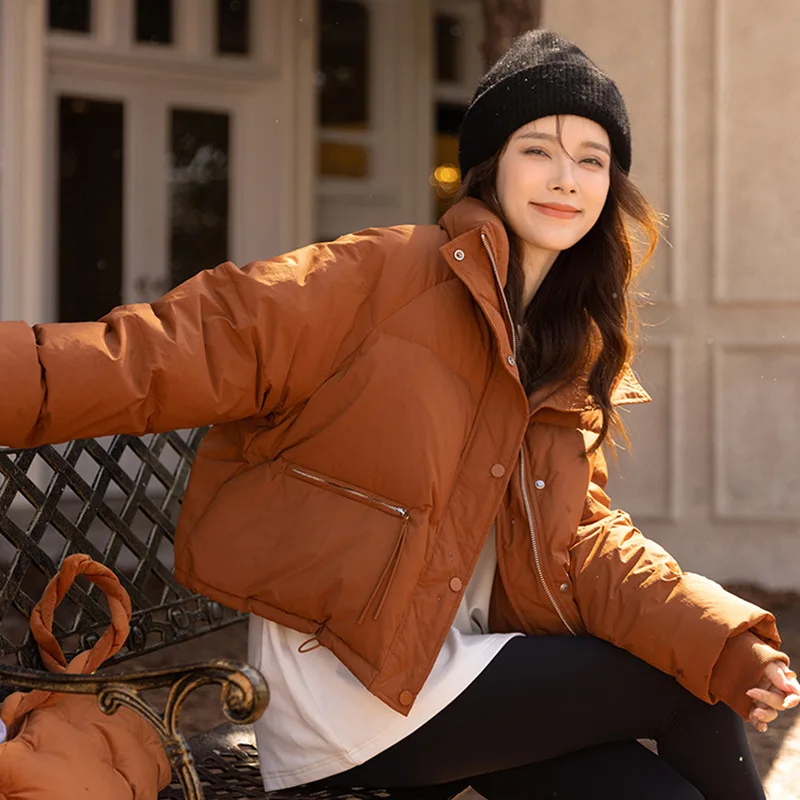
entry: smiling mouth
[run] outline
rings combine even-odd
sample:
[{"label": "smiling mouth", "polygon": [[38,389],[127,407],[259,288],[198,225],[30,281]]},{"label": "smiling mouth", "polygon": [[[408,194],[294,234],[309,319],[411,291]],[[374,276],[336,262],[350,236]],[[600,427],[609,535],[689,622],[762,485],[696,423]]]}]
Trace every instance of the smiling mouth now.
[{"label": "smiling mouth", "polygon": [[583,212],[573,207],[559,204],[541,204],[533,202],[532,204],[537,211],[545,215],[562,219],[573,219]]}]

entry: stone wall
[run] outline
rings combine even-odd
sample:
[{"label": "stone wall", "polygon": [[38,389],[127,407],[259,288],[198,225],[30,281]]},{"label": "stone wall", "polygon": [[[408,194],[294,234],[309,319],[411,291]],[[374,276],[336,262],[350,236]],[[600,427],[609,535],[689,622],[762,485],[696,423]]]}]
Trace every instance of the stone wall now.
[{"label": "stone wall", "polygon": [[568,35],[617,80],[629,104],[633,124],[634,178],[658,209],[670,215],[666,236],[643,283],[651,304],[643,309],[642,352],[636,368],[656,402],[624,414],[635,447],[621,456],[611,487],[612,500],[630,511],[642,529],[673,552],[685,567],[722,581],[753,581],[772,588],[800,589],[800,463],[796,452],[800,427],[800,283],[798,277],[800,197],[797,189],[800,172],[800,56],[795,35],[800,26],[800,4],[785,0],[765,4],[741,0],[545,0],[543,25]]}]

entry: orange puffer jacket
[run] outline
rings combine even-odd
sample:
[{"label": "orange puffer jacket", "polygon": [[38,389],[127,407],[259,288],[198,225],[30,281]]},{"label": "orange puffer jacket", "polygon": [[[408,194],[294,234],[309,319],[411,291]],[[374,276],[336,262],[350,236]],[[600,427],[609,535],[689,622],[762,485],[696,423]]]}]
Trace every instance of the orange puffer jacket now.
[{"label": "orange puffer jacket", "polygon": [[[436,659],[494,519],[497,524],[498,565],[491,612],[493,629],[560,635],[590,634],[613,642],[675,677],[704,700],[723,699],[745,715],[751,704],[743,692],[756,683],[765,662],[781,656],[773,616],[701,577],[683,572],[664,550],[641,535],[624,513],[609,509],[602,455],[582,456],[598,432],[598,416],[580,383],[551,387],[529,400],[518,379],[513,330],[502,294],[508,263],[508,241],[501,223],[478,201],[468,199],[451,209],[439,225],[368,230],[239,269],[229,263],[199,274],[152,304],[123,306],[94,323],[38,325],[0,323],[0,442],[17,447],[123,431],[138,434],[214,423],[197,456],[179,523],[175,573],[185,585],[234,608],[252,612],[305,633],[330,650],[377,696],[400,713],[407,713]],[[649,399],[628,369],[617,384],[615,403],[638,403]]]}]

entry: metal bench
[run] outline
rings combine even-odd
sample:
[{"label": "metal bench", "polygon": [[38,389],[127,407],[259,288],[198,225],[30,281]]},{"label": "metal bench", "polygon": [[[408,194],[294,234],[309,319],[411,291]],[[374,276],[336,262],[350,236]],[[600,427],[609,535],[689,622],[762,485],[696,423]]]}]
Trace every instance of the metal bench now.
[{"label": "metal bench", "polygon": [[[171,575],[174,528],[191,464],[205,429],[140,437],[120,435],[101,440],[90,439],[27,450],[0,449],[0,700],[14,690],[35,688],[97,695],[104,710],[126,705],[146,717],[158,731],[173,768],[173,783],[158,796],[164,800],[266,798],[271,800],[413,798],[445,800],[458,792],[452,786],[402,790],[302,788],[265,793],[262,787],[252,724],[268,705],[268,687],[262,675],[247,664],[223,660],[185,666],[89,676],[57,676],[44,670],[28,628],[29,616],[45,585],[69,554],[84,553],[113,569],[130,595],[134,611],[127,644],[105,667],[169,647],[243,620],[243,615],[185,589]],[[79,579],[55,614],[54,633],[67,656],[91,646],[110,621],[97,587]],[[220,684],[223,710],[232,723],[187,740],[179,733],[178,718],[183,702],[194,689],[207,684]],[[162,714],[141,696],[141,691],[169,688],[169,697]]]}]

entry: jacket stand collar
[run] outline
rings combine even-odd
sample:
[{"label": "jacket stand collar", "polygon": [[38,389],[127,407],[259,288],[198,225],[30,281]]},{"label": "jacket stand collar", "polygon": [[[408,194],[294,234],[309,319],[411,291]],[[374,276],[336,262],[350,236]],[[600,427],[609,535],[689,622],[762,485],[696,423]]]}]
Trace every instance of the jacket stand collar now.
[{"label": "jacket stand collar", "polygon": [[[503,224],[482,201],[472,198],[467,198],[452,206],[444,215],[439,223],[451,240],[441,248],[441,252],[453,270],[471,292],[484,311],[503,351],[511,349],[511,336],[490,263],[480,235],[485,235],[494,256],[501,285],[505,288],[508,273],[509,241]],[[529,410],[531,414],[547,410],[580,416],[581,427],[599,431],[599,410],[587,390],[588,374],[573,380],[544,387],[529,397]],[[638,381],[630,366],[626,364],[618,378],[611,397],[615,405],[649,403],[651,398]]]}]

